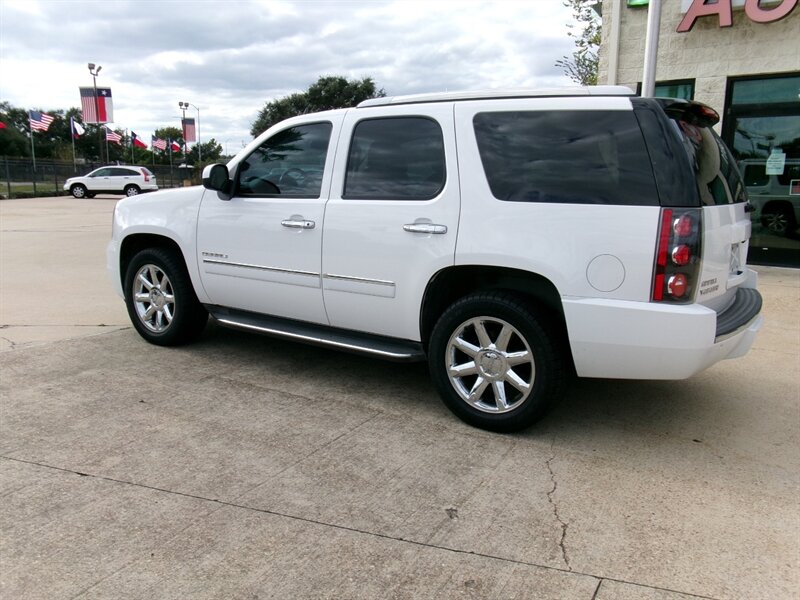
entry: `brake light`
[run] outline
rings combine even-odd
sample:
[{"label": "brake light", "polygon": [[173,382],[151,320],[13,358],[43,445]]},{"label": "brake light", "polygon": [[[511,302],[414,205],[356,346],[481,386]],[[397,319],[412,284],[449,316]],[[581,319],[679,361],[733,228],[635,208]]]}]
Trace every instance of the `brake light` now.
[{"label": "brake light", "polygon": [[701,227],[702,209],[683,209],[665,208],[661,210],[659,232],[655,260],[652,291],[651,297],[653,301],[685,302],[691,301],[700,271]]},{"label": "brake light", "polygon": [[145,182],[149,182],[149,176],[146,170],[145,169],[141,169],[142,174]]},{"label": "brake light", "polygon": [[678,266],[683,266],[689,263],[691,259],[691,249],[687,245],[683,244],[675,247],[672,251],[672,263]]}]

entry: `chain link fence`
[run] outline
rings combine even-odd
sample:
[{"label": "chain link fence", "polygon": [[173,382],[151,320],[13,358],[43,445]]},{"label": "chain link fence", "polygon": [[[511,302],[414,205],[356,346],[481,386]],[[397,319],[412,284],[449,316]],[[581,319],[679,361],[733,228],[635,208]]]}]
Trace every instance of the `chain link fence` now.
[{"label": "chain link fence", "polygon": [[[69,195],[69,192],[62,189],[67,178],[84,175],[105,164],[88,161],[75,165],[70,161],[38,159],[34,162],[31,158],[19,158],[1,157],[0,162],[0,198],[24,198]],[[180,187],[183,183],[179,176],[178,165],[136,165],[146,167],[156,175],[159,188]],[[194,169],[193,178],[198,179],[197,169]]]}]

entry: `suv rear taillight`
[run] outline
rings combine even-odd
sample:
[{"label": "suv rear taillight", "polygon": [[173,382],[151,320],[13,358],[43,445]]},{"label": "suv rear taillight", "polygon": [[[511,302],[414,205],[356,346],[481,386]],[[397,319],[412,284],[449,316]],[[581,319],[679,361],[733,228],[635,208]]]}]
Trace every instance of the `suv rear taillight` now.
[{"label": "suv rear taillight", "polygon": [[660,213],[658,242],[656,252],[652,292],[652,301],[684,303],[692,301],[700,272],[702,227],[702,209],[670,208],[663,208]]},{"label": "suv rear taillight", "polygon": [[142,174],[145,182],[149,182],[149,176],[148,172],[144,169],[141,169]]}]

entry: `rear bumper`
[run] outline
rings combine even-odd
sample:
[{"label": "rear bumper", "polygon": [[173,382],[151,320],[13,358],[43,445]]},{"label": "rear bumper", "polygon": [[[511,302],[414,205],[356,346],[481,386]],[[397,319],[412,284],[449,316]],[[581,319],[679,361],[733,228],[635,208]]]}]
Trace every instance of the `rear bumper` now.
[{"label": "rear bumper", "polygon": [[563,299],[563,303],[573,357],[578,375],[584,377],[635,379],[685,379],[722,360],[744,356],[749,350],[763,324],[763,318],[760,314],[761,298],[756,290],[741,289],[734,304],[720,316],[710,308],[696,304],[680,306],[651,303],[593,299]]}]

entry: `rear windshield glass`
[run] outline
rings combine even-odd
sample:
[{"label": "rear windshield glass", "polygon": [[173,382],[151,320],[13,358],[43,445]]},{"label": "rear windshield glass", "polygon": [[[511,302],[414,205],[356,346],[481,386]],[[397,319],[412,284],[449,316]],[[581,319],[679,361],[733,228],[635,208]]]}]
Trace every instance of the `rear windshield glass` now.
[{"label": "rear windshield glass", "polygon": [[698,190],[702,203],[708,206],[745,202],[746,196],[742,179],[731,153],[716,133],[711,128],[697,126],[681,120],[672,120],[673,124],[678,132],[694,172]]},{"label": "rear windshield glass", "polygon": [[641,131],[632,111],[516,111],[478,113],[473,121],[479,152],[491,192],[498,200],[524,202],[578,203],[641,205],[659,205],[652,169]]}]

